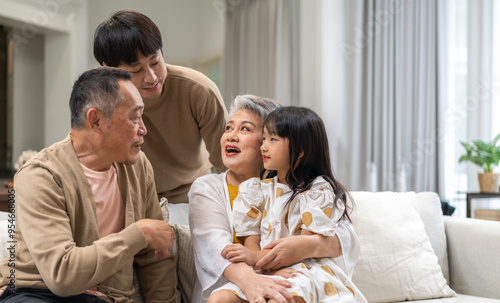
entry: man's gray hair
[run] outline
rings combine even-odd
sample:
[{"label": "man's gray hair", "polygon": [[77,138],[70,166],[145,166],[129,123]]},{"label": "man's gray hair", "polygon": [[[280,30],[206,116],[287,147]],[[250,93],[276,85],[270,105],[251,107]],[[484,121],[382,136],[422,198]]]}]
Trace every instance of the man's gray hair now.
[{"label": "man's gray hair", "polygon": [[239,95],[235,98],[231,104],[228,116],[230,120],[237,111],[242,109],[247,110],[255,114],[260,117],[263,122],[268,114],[272,111],[281,105],[271,98],[266,98],[248,94],[246,95]]},{"label": "man's gray hair", "polygon": [[110,119],[116,107],[123,99],[120,90],[119,81],[131,81],[131,75],[129,72],[115,68],[109,67],[100,67],[86,71],[75,81],[70,98],[71,126],[73,129],[78,130],[83,128],[87,119],[87,113],[90,108],[95,108],[104,114],[106,119]]}]

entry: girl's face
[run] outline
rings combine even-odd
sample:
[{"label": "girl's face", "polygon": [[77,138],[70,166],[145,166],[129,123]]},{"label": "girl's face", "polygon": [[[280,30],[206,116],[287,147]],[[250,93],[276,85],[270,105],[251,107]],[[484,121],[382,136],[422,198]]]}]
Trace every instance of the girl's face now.
[{"label": "girl's face", "polygon": [[242,109],[236,112],[227,123],[225,132],[222,136],[220,141],[222,154],[222,158],[224,165],[236,174],[244,176],[245,178],[258,177],[259,170],[262,165],[262,159],[260,149],[262,142],[262,122],[259,116],[247,110]]},{"label": "girl's face", "polygon": [[265,127],[264,129],[263,136],[263,142],[261,148],[262,155],[264,166],[267,170],[276,170],[278,173],[278,182],[286,184],[285,178],[290,168],[290,163],[289,142],[288,138],[284,138],[277,135],[270,135]]}]

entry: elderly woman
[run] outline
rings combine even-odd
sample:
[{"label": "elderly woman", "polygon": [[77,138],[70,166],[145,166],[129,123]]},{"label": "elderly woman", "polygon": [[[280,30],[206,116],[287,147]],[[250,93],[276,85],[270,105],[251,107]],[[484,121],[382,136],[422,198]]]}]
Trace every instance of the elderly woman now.
[{"label": "elderly woman", "polygon": [[[279,105],[273,100],[250,95],[237,96],[231,107],[225,133],[221,137],[222,160],[228,169],[225,173],[202,176],[194,182],[189,193],[190,208],[189,213],[190,228],[192,235],[196,269],[201,287],[201,296],[206,300],[212,291],[230,281],[237,285],[251,302],[256,302],[261,298],[273,299],[277,302],[293,302],[292,296],[286,289],[288,285],[285,281],[272,279],[254,272],[254,270],[244,263],[231,263],[223,257],[225,246],[234,243],[242,243],[242,239],[235,238],[233,230],[232,204],[238,193],[238,185],[251,177],[258,177],[263,164],[260,149],[262,142],[262,124],[267,114]],[[265,248],[272,250],[255,264],[257,268],[274,270],[297,263],[304,259],[314,257],[334,257],[336,262],[350,277],[359,253],[359,243],[349,221],[341,221],[334,237],[326,237],[319,235],[308,235],[288,237],[273,242]]]}]

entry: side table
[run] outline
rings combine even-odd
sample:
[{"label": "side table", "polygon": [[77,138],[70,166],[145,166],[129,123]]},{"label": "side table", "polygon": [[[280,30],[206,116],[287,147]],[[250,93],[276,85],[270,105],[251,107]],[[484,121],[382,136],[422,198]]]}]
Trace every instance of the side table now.
[{"label": "side table", "polygon": [[466,195],[467,203],[466,201],[467,212],[466,216],[469,218],[471,218],[471,200],[474,199],[494,198],[500,198],[500,192],[496,193],[491,193],[471,192],[467,192]]}]

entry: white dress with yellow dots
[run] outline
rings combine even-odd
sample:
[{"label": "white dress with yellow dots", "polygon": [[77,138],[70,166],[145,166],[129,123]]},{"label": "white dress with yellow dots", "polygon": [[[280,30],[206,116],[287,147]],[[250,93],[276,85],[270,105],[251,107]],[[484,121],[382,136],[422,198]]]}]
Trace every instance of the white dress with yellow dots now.
[{"label": "white dress with yellow dots", "polygon": [[[261,239],[260,246],[263,247],[273,241],[281,238],[300,234],[301,229],[326,236],[333,236],[338,223],[345,209],[344,204],[339,201],[334,208],[334,196],[332,186],[321,177],[315,179],[311,189],[296,196],[293,201],[287,203],[293,191],[287,186],[277,182],[277,177],[261,181],[255,177],[240,184],[239,195],[233,206],[234,225],[236,236],[260,235]],[[300,263],[290,267],[303,273],[294,275],[293,279],[285,279],[293,285],[289,290],[294,296],[301,296],[307,303],[318,302],[367,302],[365,298],[340,267],[336,264],[332,258],[311,259],[304,260]],[[241,291],[236,291],[240,297],[246,300]],[[284,278],[272,276],[273,278],[282,279]]]},{"label": "white dress with yellow dots", "polygon": [[[191,303],[203,303],[213,291],[229,281],[222,274],[231,263],[222,257],[221,252],[225,246],[233,243],[233,217],[226,176],[227,172],[219,174],[209,174],[198,178],[192,185],[189,194],[189,214],[194,256],[197,273],[197,277]],[[335,232],[341,242],[342,255],[333,259],[351,278],[352,273],[359,256],[360,248],[359,241],[350,222],[344,219],[339,222]]]}]

